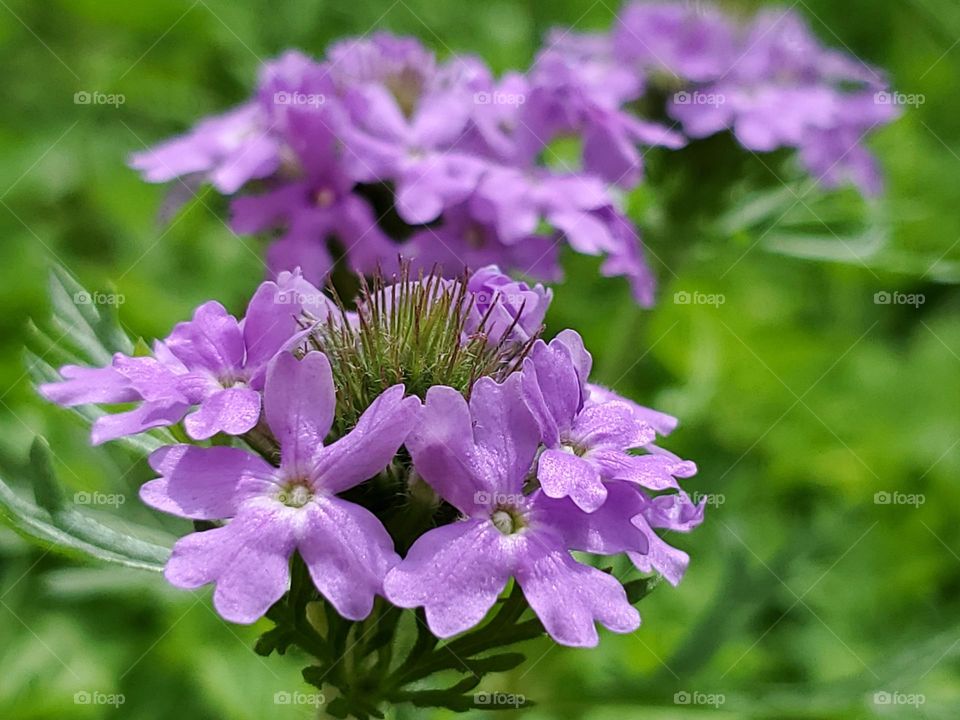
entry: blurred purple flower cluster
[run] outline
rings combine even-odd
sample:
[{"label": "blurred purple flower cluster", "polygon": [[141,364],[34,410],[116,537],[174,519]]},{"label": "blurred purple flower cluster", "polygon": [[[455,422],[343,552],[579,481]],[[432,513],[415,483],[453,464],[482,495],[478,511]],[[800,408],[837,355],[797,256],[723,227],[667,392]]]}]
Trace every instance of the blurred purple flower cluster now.
[{"label": "blurred purple flower cluster", "polygon": [[[135,155],[131,163],[151,182],[206,180],[232,198],[232,228],[239,233],[279,233],[267,253],[272,273],[300,267],[308,280],[320,284],[341,259],[352,272],[370,275],[379,266],[390,272],[401,255],[426,269],[439,264],[451,278],[468,268],[497,264],[509,272],[552,281],[560,278],[559,248],[566,244],[578,253],[604,257],[602,275],[627,277],[637,303],[651,305],[655,286],[637,230],[623,213],[619,195],[641,183],[644,150],[656,146],[676,149],[695,139],[727,129],[751,152],[795,147],[809,173],[829,187],[849,180],[868,193],[880,191],[880,176],[861,139],[874,127],[890,120],[897,108],[874,100],[885,85],[878,73],[852,57],[822,48],[796,13],[765,11],[744,27],[714,11],[679,3],[628,5],[610,33],[583,34],[554,30],[526,73],[509,72],[497,79],[477,57],[457,56],[442,62],[416,40],[382,33],[335,43],[321,61],[292,50],[263,66],[254,98],[225,114],[202,121],[187,134]],[[638,100],[667,90],[667,102],[658,113],[670,126],[638,116]],[[568,168],[554,149],[554,140],[573,137],[579,144],[579,159]]]},{"label": "blurred purple flower cluster", "polygon": [[628,7],[599,49],[655,84],[671,89],[666,111],[690,138],[701,138],[729,129],[742,146],[753,152],[766,152],[781,148],[797,149],[803,167],[816,180],[828,188],[851,182],[867,195],[881,192],[882,178],[874,160],[862,143],[872,130],[895,119],[899,109],[889,101],[885,75],[855,57],[822,46],[798,12],[778,9],[763,10],[747,23],[741,23],[701,4],[637,3]]}]

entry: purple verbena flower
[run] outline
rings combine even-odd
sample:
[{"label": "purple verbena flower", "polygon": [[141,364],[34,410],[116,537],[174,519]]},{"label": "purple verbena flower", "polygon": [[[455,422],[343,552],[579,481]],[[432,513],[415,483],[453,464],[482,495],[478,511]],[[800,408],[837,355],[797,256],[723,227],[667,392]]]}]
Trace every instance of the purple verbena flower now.
[{"label": "purple verbena flower", "polygon": [[541,330],[548,309],[553,297],[553,291],[538,284],[532,287],[526,283],[514,280],[500,271],[498,267],[492,265],[478,269],[467,280],[467,289],[472,293],[473,302],[465,328],[468,333],[476,332],[482,322],[484,331],[490,342],[497,343],[509,332],[511,339],[526,342]]},{"label": "purple verbena flower", "polygon": [[576,331],[565,330],[548,344],[538,340],[524,364],[521,388],[524,399],[537,421],[544,447],[538,459],[537,478],[544,493],[551,498],[569,497],[583,511],[594,512],[607,501],[607,481],[624,480],[654,490],[679,489],[673,474],[687,474],[691,469],[676,458],[669,459],[659,454],[634,455],[630,452],[636,448],[648,448],[655,439],[656,429],[642,419],[635,406],[617,399],[602,399],[592,395],[586,384],[592,360]]},{"label": "purple verbena flower", "polygon": [[305,562],[315,586],[343,617],[358,621],[369,614],[386,572],[398,561],[390,536],[371,512],[336,495],[367,480],[390,464],[421,408],[418,398],[405,396],[402,384],[389,388],[372,403],[350,432],[329,445],[323,445],[334,418],[336,399],[330,366],[325,355],[314,350],[300,360],[289,353],[280,353],[269,364],[264,391],[265,420],[281,446],[279,468],[244,450],[227,447],[168,446],[153,453],[149,462],[161,477],[142,486],[141,498],[154,508],[193,520],[230,520],[225,526],[189,535],[176,542],[164,574],[173,585],[189,589],[215,583],[214,604],[222,617],[237,623],[254,623],[290,588],[289,558],[296,549]]},{"label": "purple verbena flower", "polygon": [[178,324],[166,339],[155,343],[153,356],[131,357],[117,352],[108,368],[92,369],[68,366],[60,371],[65,380],[39,386],[40,392],[50,401],[67,406],[92,403],[140,402],[136,409],[99,417],[92,427],[92,443],[97,444],[153,428],[172,425],[183,419],[186,431],[193,439],[206,439],[220,432],[237,435],[250,431],[259,421],[261,405],[260,391],[267,363],[285,345],[291,342],[301,329],[301,316],[305,313],[318,320],[325,319],[333,304],[297,273],[285,273],[275,282],[262,283],[248,305],[246,316],[241,323],[214,300],[200,306],[190,321]]},{"label": "purple verbena flower", "polygon": [[[439,637],[448,637],[476,625],[490,609],[512,576],[520,586],[527,600],[551,636],[562,645],[593,646],[598,642],[595,621],[616,632],[632,632],[641,622],[619,582],[609,574],[574,561],[564,535],[566,512],[556,515],[556,505],[539,490],[527,496],[522,492],[539,444],[539,430],[519,395],[520,376],[513,374],[501,385],[482,377],[473,388],[469,405],[453,388],[437,386],[429,390],[421,423],[406,440],[417,472],[447,501],[463,513],[465,518],[427,532],[414,543],[404,560],[387,574],[383,588],[389,601],[402,607],[424,606],[430,630]],[[647,547],[640,537],[626,544],[642,552]]]}]

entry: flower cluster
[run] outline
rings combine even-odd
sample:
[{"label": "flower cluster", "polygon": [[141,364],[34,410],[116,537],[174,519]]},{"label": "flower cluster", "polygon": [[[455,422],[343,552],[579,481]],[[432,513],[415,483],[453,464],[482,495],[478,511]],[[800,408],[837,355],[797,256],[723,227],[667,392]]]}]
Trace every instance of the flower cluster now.
[{"label": "flower cluster", "polygon": [[730,129],[742,146],[755,153],[784,148],[797,149],[801,162],[812,177],[828,188],[850,182],[867,194],[879,194],[883,183],[877,166],[861,142],[874,129],[896,118],[897,107],[877,100],[888,87],[882,72],[851,56],[821,46],[800,15],[791,10],[764,10],[743,26],[706,6],[674,3],[635,3],[626,9],[602,48],[609,56],[649,78],[651,84],[670,91],[666,109],[669,116],[681,124],[687,137],[700,138]]},{"label": "flower cluster", "polygon": [[400,608],[423,607],[431,633],[443,638],[471,629],[485,617],[512,578],[546,631],[561,644],[595,646],[598,623],[617,633],[637,629],[640,618],[616,576],[573,557],[572,550],[606,556],[626,554],[639,570],[658,573],[676,585],[687,567],[688,555],[664,542],[656,530],[689,531],[702,521],[703,505],[694,504],[678,483],[697,468],[656,445],[657,436],[671,432],[677,421],[588,382],[592,360],[577,332],[564,330],[548,343],[539,338],[550,291],[515,283],[491,266],[457,280],[410,275],[408,266],[392,284],[379,279],[364,289],[354,311],[316,290],[297,272],[261,284],[240,321],[214,302],[204,304],[146,357],[116,356],[109,368],[63,368],[63,380],[40,388],[47,397],[62,404],[139,402],[136,409],[102,418],[93,435],[96,441],[181,422],[192,443],[163,446],[149,457],[157,478],[142,486],[141,498],[154,508],[207,525],[177,541],[166,567],[166,579],[182,589],[215,584],[214,603],[223,618],[242,623],[255,622],[292,589],[292,567],[301,561],[315,590],[343,619],[360,620],[370,615],[378,595]]},{"label": "flower cluster", "polygon": [[[637,233],[620,211],[606,178],[625,162],[624,183],[636,181],[640,160],[633,143],[679,145],[679,136],[651,123],[625,122],[598,78],[588,80],[558,55],[557,66],[526,76],[510,74],[498,80],[477,57],[457,57],[441,63],[414,39],[381,34],[338,42],[320,62],[293,50],[263,66],[254,98],[226,114],[200,122],[189,134],[133,156],[132,163],[149,181],[205,180],[232,198],[231,227],[240,234],[280,230],[267,255],[273,273],[300,267],[307,279],[320,284],[340,259],[353,272],[370,275],[379,267],[393,271],[399,255],[426,270],[438,264],[453,278],[465,269],[496,263],[510,271],[549,281],[559,278],[558,249],[564,242],[578,252],[605,257],[603,273],[626,276],[639,303],[652,303],[653,284]],[[542,160],[554,138],[584,132],[590,161],[583,168],[550,169]]]},{"label": "flower cluster", "polygon": [[[231,227],[238,233],[275,233],[266,257],[273,275],[300,266],[306,279],[320,285],[339,261],[352,272],[371,275],[379,268],[393,272],[400,256],[426,270],[440,266],[449,278],[489,263],[543,280],[560,279],[559,247],[604,258],[601,274],[628,277],[634,298],[643,306],[653,303],[654,284],[637,230],[622,212],[619,196],[642,182],[643,154],[655,146],[673,149],[728,128],[750,152],[795,148],[804,167],[826,187],[851,182],[867,193],[879,192],[882,178],[862,141],[871,130],[895,117],[897,106],[875,101],[887,85],[879,72],[852,57],[821,47],[799,16],[791,11],[764,11],[744,26],[701,4],[639,2],[626,7],[609,33],[552,32],[526,73],[509,72],[497,79],[480,59],[466,56],[440,61],[417,41],[384,33],[335,43],[321,61],[292,50],[263,66],[254,98],[222,115],[203,120],[187,134],[132,156],[132,165],[153,183],[179,179],[188,190],[204,180],[231,198]],[[558,152],[555,141],[573,138],[579,151],[577,160]]]}]

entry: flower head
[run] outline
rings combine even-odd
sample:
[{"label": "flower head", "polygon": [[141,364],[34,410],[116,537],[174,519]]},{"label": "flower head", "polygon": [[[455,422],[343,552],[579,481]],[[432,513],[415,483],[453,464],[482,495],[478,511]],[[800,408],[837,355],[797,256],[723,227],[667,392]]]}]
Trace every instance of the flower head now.
[{"label": "flower head", "polygon": [[415,419],[421,403],[414,397],[405,397],[402,385],[389,388],[363,413],[353,429],[329,445],[323,445],[335,416],[336,398],[329,361],[322,353],[310,352],[301,361],[289,353],[280,353],[270,363],[264,387],[265,421],[280,445],[281,457],[279,468],[244,450],[227,447],[166,446],[151,455],[151,466],[162,476],[144,485],[140,494],[147,505],[194,520],[230,520],[225,526],[185,536],[176,543],[164,574],[171,583],[184,589],[215,583],[214,603],[222,616],[234,622],[253,623],[289,589],[289,558],[296,549],[304,561],[316,587],[345,618],[358,620],[368,616],[387,570],[398,561],[389,535],[371,511],[336,496],[383,470],[393,459]]},{"label": "flower head", "polygon": [[[462,512],[465,518],[427,532],[414,543],[404,560],[387,574],[384,587],[388,600],[402,607],[424,606],[431,631],[439,637],[447,637],[476,625],[491,608],[511,577],[519,583],[527,600],[553,638],[566,645],[592,646],[598,642],[595,621],[617,632],[630,632],[639,626],[639,617],[616,578],[573,560],[562,529],[566,518],[555,513],[557,506],[539,490],[528,496],[522,492],[539,444],[538,427],[519,395],[520,376],[513,375],[500,385],[485,377],[475,384],[469,404],[453,388],[435,387],[429,391],[421,424],[406,441],[417,471],[445,500]],[[641,542],[631,546],[645,551]]]}]

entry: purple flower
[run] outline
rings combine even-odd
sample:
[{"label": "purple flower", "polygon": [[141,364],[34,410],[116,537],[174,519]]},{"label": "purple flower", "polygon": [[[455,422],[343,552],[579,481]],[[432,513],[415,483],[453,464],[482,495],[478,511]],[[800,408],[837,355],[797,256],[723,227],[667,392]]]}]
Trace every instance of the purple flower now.
[{"label": "purple flower", "polygon": [[548,344],[538,340],[524,364],[521,387],[524,399],[537,421],[544,447],[538,459],[537,478],[544,493],[551,498],[569,498],[585,512],[594,512],[607,501],[607,481],[625,480],[653,490],[679,489],[674,476],[692,474],[691,467],[674,457],[659,454],[633,455],[630,450],[649,447],[655,438],[655,429],[641,418],[636,406],[616,399],[591,398],[586,383],[592,361],[578,333],[566,329]]},{"label": "purple flower", "polygon": [[326,318],[332,303],[298,274],[285,273],[275,282],[262,283],[248,305],[246,318],[240,323],[215,300],[203,304],[195,311],[192,321],[179,323],[164,341],[155,343],[153,357],[131,357],[118,353],[109,367],[94,369],[67,366],[61,370],[64,381],[42,385],[38,390],[50,401],[67,406],[91,403],[141,402],[134,410],[101,416],[93,425],[91,441],[95,444],[183,421],[187,432],[193,439],[206,439],[221,431],[235,436],[251,430],[260,418],[260,392],[266,367],[270,359],[301,330],[300,318],[304,312],[317,320]]},{"label": "purple flower", "polygon": [[299,178],[284,180],[265,193],[235,198],[231,204],[233,229],[240,233],[256,233],[283,227],[285,232],[268,249],[268,266],[275,273],[299,267],[310,282],[321,284],[333,269],[334,259],[328,246],[331,239],[338,242],[352,271],[369,274],[375,271],[378,261],[389,259],[398,249],[378,227],[374,213],[366,201],[353,192],[354,181],[345,174],[337,147],[337,138],[326,121],[315,112],[289,112],[286,122],[291,133],[290,144],[302,173]]},{"label": "purple flower", "polygon": [[473,96],[464,78],[459,76],[461,66],[455,63],[438,69],[432,55],[415,40],[379,33],[368,39],[347,40],[336,45],[330,50],[331,72],[341,91],[343,102],[352,122],[343,131],[347,172],[359,182],[378,182],[389,179],[394,183],[397,210],[406,223],[421,224],[435,220],[448,205],[462,201],[473,191],[486,163],[470,153],[456,150],[456,143],[465,132],[473,105]]},{"label": "purple flower", "polygon": [[[383,585],[388,600],[401,607],[424,606],[430,630],[439,637],[448,637],[476,625],[490,609],[512,576],[520,585],[527,600],[551,636],[562,645],[593,646],[598,643],[595,621],[616,632],[631,632],[639,626],[639,614],[628,602],[621,584],[611,575],[574,561],[563,532],[569,513],[539,491],[524,496],[523,489],[538,447],[539,434],[536,423],[519,396],[520,376],[513,374],[501,385],[482,377],[473,388],[469,405],[457,391],[440,385],[429,389],[421,423],[406,441],[418,473],[445,499],[465,515],[463,519],[427,532],[414,543],[405,559],[388,573]],[[648,547],[638,531],[634,540],[623,544],[642,552]]]},{"label": "purple flower", "polygon": [[442,221],[437,227],[426,227],[414,234],[399,250],[403,257],[410,260],[415,268],[428,272],[436,265],[442,269],[445,276],[452,277],[462,273],[465,268],[475,268],[490,265],[498,265],[543,279],[554,279],[559,272],[558,259],[558,243],[551,238],[532,234],[521,238],[505,241],[492,224],[478,219],[466,202],[446,208]]},{"label": "purple flower", "polygon": [[132,155],[130,165],[141,172],[148,182],[165,182],[179,177],[200,174],[226,195],[235,192],[248,181],[266,177],[275,172],[280,163],[278,141],[269,133],[262,109],[252,101],[220,115],[203,120],[187,134],[165,142],[153,148]]},{"label": "purple flower", "polygon": [[[870,130],[893,119],[897,114],[891,104],[871,103],[875,91],[887,85],[881,73],[854,58],[822,47],[798,14],[789,11],[760,12],[737,45],[736,57],[728,63],[723,59],[723,73],[681,73],[686,81],[713,81],[691,86],[674,95],[667,108],[669,115],[681,122],[687,134],[698,139],[729,128],[744,147],[761,153],[784,147],[799,148],[804,166],[828,188],[849,180],[867,195],[881,191],[881,178],[872,158],[860,142]],[[692,12],[678,7],[672,14],[688,15],[687,23],[699,23]],[[629,12],[633,16],[645,15],[641,5]],[[718,62],[729,54],[716,48]]]},{"label": "purple flower", "polygon": [[678,148],[685,144],[682,136],[659,124],[643,120],[624,110],[624,106],[641,95],[642,84],[637,74],[631,72],[608,52],[600,54],[597,41],[576,43],[557,33],[560,37],[539,54],[530,72],[530,97],[524,106],[519,130],[529,148],[528,156],[539,150],[559,135],[580,134],[583,139],[583,163],[585,171],[598,175],[608,182],[628,188],[636,186],[642,174],[642,163],[638,145]]},{"label": "purple flower", "polygon": [[717,79],[728,71],[737,56],[736,36],[733,28],[723,16],[713,9],[697,7],[693,8],[681,3],[644,3],[634,2],[620,14],[612,39],[618,61],[633,64],[650,73],[668,73],[679,78],[700,82]]},{"label": "purple flower", "polygon": [[[557,244],[564,240],[578,253],[594,256],[606,255],[601,271],[606,277],[626,275],[637,303],[647,306],[652,305],[655,281],[643,258],[641,241],[632,223],[615,208],[613,199],[605,183],[595,176],[580,174],[560,174],[541,169],[525,172],[512,168],[498,168],[487,172],[470,201],[470,212],[495,227],[502,243],[511,245],[535,232],[541,220],[556,229],[552,240]],[[509,270],[514,268],[500,261],[501,266]],[[529,271],[533,268],[520,267],[520,271]]]},{"label": "purple flower", "polygon": [[516,281],[504,274],[494,265],[478,269],[468,279],[467,288],[473,295],[474,300],[466,325],[467,332],[474,332],[484,320],[484,331],[490,342],[498,343],[509,330],[511,339],[525,343],[542,328],[546,313],[553,297],[552,291],[539,284],[532,287],[521,281]]},{"label": "purple flower", "polygon": [[187,589],[215,583],[214,604],[221,616],[233,622],[250,623],[261,617],[290,587],[289,558],[296,549],[303,559],[317,588],[345,619],[360,620],[368,615],[387,571],[398,561],[391,538],[376,517],[367,510],[336,495],[369,479],[390,463],[420,411],[420,401],[414,397],[405,398],[402,384],[389,388],[372,403],[351,432],[325,447],[323,442],[333,423],[336,401],[331,370],[325,354],[310,351],[301,361],[288,353],[277,354],[267,372],[264,402],[267,423],[281,445],[280,468],[242,449],[224,447],[169,446],[156,451],[149,460],[161,477],[142,486],[141,497],[148,505],[192,520],[230,520],[225,526],[189,535],[176,542],[164,574],[173,585]]}]

